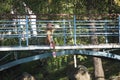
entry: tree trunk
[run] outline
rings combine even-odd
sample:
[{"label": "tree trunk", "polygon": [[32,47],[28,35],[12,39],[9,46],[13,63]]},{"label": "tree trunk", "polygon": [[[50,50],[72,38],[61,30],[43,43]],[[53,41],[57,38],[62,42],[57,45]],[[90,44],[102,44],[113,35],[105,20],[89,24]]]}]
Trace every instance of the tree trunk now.
[{"label": "tree trunk", "polygon": [[[94,65],[94,70],[95,76],[95,80],[104,80],[104,71],[103,70],[101,58],[95,57],[93,57]],[[96,30],[94,21],[92,24],[91,22],[91,32],[93,36],[92,35],[91,40],[92,44],[96,45],[97,43],[98,45],[98,40],[97,35],[95,35]],[[98,49],[93,49],[93,51],[97,51],[96,52],[100,50]]]},{"label": "tree trunk", "polygon": [[94,70],[95,76],[95,80],[105,80],[104,77],[104,71],[103,70],[101,58],[93,57],[94,65]]}]

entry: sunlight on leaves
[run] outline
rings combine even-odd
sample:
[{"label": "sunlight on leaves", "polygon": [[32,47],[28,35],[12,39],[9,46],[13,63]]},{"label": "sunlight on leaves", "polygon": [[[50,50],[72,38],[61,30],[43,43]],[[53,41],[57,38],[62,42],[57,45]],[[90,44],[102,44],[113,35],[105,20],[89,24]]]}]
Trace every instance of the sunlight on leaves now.
[{"label": "sunlight on leaves", "polygon": [[119,6],[120,6],[120,0],[114,0],[115,3]]}]

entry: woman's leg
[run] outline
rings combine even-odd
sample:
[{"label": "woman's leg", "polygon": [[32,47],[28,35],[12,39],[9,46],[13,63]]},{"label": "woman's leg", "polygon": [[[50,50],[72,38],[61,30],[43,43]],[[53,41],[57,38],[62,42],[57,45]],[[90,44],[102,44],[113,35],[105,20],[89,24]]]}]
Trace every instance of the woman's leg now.
[{"label": "woman's leg", "polygon": [[52,43],[53,47],[52,45],[53,49],[53,54],[52,52],[53,57],[57,57],[56,56],[55,44],[53,41]]}]

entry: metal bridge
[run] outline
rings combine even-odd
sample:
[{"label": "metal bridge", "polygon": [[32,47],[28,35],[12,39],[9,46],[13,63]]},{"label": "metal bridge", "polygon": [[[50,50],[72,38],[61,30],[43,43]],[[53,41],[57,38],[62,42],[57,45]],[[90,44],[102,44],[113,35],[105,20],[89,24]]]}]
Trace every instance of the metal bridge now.
[{"label": "metal bridge", "polygon": [[[73,19],[50,20],[34,19],[30,20],[29,16],[26,15],[24,18],[16,18],[11,20],[7,19],[1,19],[0,22],[0,71],[2,71],[9,68],[17,65],[20,64],[36,60],[46,58],[51,56],[52,58],[52,49],[48,44],[47,46],[45,41],[46,39],[46,24],[50,22],[54,24],[54,26],[53,26],[55,30],[53,36],[54,36],[54,40],[56,44],[55,50],[56,49],[57,51],[57,56],[67,55],[71,54],[75,54],[88,55],[102,57],[106,57],[114,59],[120,60],[120,55],[116,53],[114,53],[112,52],[119,51],[120,45],[120,18],[119,16],[114,19],[109,19],[89,20],[83,20],[77,19],[75,15],[74,14]],[[91,39],[93,37],[97,37],[98,41],[98,44],[92,44]],[[97,52],[91,50],[94,49],[99,49],[99,51]]]}]

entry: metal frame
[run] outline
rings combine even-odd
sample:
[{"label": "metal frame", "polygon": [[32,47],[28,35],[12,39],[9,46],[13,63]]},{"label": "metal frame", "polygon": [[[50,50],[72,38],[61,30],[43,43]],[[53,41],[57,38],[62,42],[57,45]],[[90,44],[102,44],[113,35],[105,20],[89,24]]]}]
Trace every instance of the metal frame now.
[{"label": "metal frame", "polygon": [[[87,55],[93,56],[104,57],[110,58],[113,59],[120,60],[120,55],[110,53],[102,52],[97,52],[86,50],[64,50],[57,52],[57,56],[61,56],[73,54]],[[43,53],[45,54],[41,54],[33,56],[20,59],[15,60],[15,61],[10,62],[4,65],[1,65],[0,67],[0,71],[2,71],[6,69],[10,68],[19,64],[26,63],[28,62],[37,60],[45,58],[52,57],[52,53]]]},{"label": "metal frame", "polygon": [[[44,29],[46,28],[41,26],[43,25],[42,24],[44,24],[44,26],[47,26],[45,25],[46,23],[51,22],[55,24],[57,23],[62,25],[60,25],[59,33],[55,33],[52,35],[59,37],[63,36],[62,37],[64,38],[63,42],[64,40],[64,45],[68,45],[66,44],[67,42],[67,35],[68,37],[70,36],[71,38],[71,33],[67,33],[67,31],[69,28],[68,23],[70,22],[68,21],[72,22],[72,28],[71,28],[73,32],[73,35],[72,36],[74,40],[74,45],[77,45],[77,38],[80,37],[89,37],[94,36],[94,35],[88,32],[81,32],[79,31],[83,29],[83,28],[89,31],[92,29],[88,26],[90,26],[90,22],[92,22],[92,20],[76,20],[76,15],[74,15],[73,18],[73,20],[65,20],[66,19],[60,20],[39,20],[35,21],[39,24],[36,24],[39,29],[37,29],[37,32],[44,32],[46,31],[41,28],[45,28]],[[97,29],[95,33],[96,36],[104,36],[106,38],[105,41],[107,43],[109,42],[108,39],[109,36],[114,36],[118,37],[118,42],[119,40],[118,44],[120,41],[120,19],[115,19],[117,20],[94,20],[96,28]],[[19,39],[18,44],[19,42],[18,46],[23,46],[22,43],[22,39],[21,41],[22,35],[21,33],[15,34],[2,34],[3,31],[4,33],[6,28],[10,29],[9,28],[8,26],[13,26],[10,24],[14,21],[4,20],[5,21],[1,20],[0,23],[1,26],[5,26],[3,25],[7,26],[3,28],[0,28],[0,37],[3,38],[1,37],[6,38],[17,38]],[[27,14],[25,20],[26,20],[26,24],[23,26],[27,26],[25,28],[26,33],[25,36],[26,46],[29,46],[30,42],[29,43],[29,38],[35,37],[38,38],[44,37],[47,35],[44,33],[45,34],[41,33],[43,34],[39,33],[39,34],[35,36],[31,36],[33,35],[28,33],[29,31],[30,26],[29,23],[30,23]],[[20,25],[23,25],[18,23],[20,22],[19,21],[19,19],[17,23],[16,21],[17,24],[15,25],[18,26],[18,32],[22,32],[19,28]],[[108,25],[111,24],[113,22],[113,23],[117,25],[116,26],[112,25]],[[10,46],[12,46],[11,44]],[[112,32],[113,31],[115,32]]]}]

